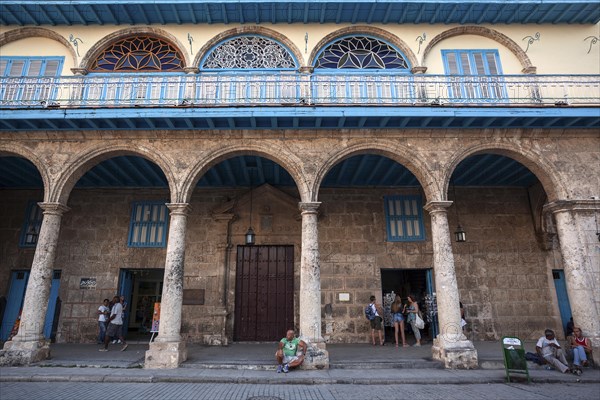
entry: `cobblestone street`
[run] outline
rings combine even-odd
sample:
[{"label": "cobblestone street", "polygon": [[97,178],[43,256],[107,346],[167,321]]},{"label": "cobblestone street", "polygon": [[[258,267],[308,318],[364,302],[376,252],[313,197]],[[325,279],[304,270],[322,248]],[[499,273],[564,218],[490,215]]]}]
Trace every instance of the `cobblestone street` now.
[{"label": "cobblestone street", "polygon": [[596,399],[600,392],[600,384],[516,384],[418,385],[291,385],[224,384],[162,383],[90,383],[62,382],[58,383],[26,382],[1,382],[0,386],[1,400],[52,399],[68,400],[73,399],[141,399],[145,400],[162,399],[173,400],[194,399],[217,400],[286,400],[290,399],[315,400],[355,400],[428,399],[491,399],[495,400],[512,399]]}]

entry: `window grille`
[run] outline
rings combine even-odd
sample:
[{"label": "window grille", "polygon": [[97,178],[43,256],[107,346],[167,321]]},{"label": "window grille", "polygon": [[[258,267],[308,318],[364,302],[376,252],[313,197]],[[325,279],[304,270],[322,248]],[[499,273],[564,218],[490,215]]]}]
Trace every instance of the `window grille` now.
[{"label": "window grille", "polygon": [[132,204],[132,209],[128,246],[133,247],[165,247],[166,243],[168,222],[168,211],[164,202],[137,202]]},{"label": "window grille", "polygon": [[93,72],[175,72],[183,71],[184,65],[184,58],[179,50],[169,43],[163,40],[149,36],[136,36],[120,40],[110,45],[102,51],[93,63],[90,69]]},{"label": "window grille", "polygon": [[408,195],[404,196],[385,196],[385,209],[388,241],[392,242],[403,241],[421,241],[425,240],[421,196],[417,195]]},{"label": "window grille", "polygon": [[30,201],[27,206],[25,218],[21,232],[20,239],[20,247],[36,247],[43,219],[43,210],[38,206],[36,201]]},{"label": "window grille", "polygon": [[365,36],[353,36],[339,39],[325,47],[315,61],[315,69],[335,69],[358,70],[403,70],[403,72],[408,72],[409,67],[405,58],[400,52],[390,45],[378,39]]},{"label": "window grille", "polygon": [[202,70],[246,70],[267,69],[288,70],[297,68],[297,64],[291,52],[281,44],[271,39],[260,36],[239,36],[227,40],[217,45],[210,51],[201,64]]}]

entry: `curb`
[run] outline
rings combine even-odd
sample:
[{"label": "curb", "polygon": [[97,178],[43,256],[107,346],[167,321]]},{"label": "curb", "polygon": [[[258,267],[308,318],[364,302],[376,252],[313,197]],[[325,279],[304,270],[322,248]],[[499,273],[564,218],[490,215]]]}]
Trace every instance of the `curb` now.
[{"label": "curb", "polygon": [[[78,375],[46,375],[37,374],[31,375],[0,376],[0,382],[74,382],[97,383],[196,383],[261,384],[307,385],[338,384],[373,385],[418,384],[496,384],[507,383],[505,376],[493,377],[476,377],[463,378],[452,376],[441,378],[417,379],[413,378],[407,379],[398,378],[392,379],[364,378],[332,378],[275,376],[271,377],[230,377],[226,376],[206,377],[185,377],[156,375],[140,376],[106,375],[102,376]],[[579,378],[537,377],[532,377],[531,381],[538,384],[577,383],[591,384],[600,383],[600,379],[596,378],[583,379]],[[525,382],[525,377],[518,377],[513,383]]]}]

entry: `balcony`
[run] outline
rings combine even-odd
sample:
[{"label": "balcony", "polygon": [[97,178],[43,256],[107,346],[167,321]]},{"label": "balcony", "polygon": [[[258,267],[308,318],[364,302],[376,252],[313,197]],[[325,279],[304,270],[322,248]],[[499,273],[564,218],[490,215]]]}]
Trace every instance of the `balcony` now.
[{"label": "balcony", "polygon": [[[567,118],[570,127],[598,127],[600,120],[600,75],[527,75],[471,76],[366,74],[280,74],[204,73],[197,75],[149,75],[129,74],[48,78],[4,78],[0,80],[0,107],[3,129],[62,129],[51,122],[46,126],[31,125],[38,118],[44,119],[53,115],[50,111],[61,112],[60,119],[70,119],[64,129],[134,128],[251,128],[288,127],[292,128],[337,127],[397,127],[382,122],[402,118],[401,127],[482,127],[477,123],[473,126],[449,118],[487,118],[499,119],[502,127],[520,127],[519,118],[548,118],[554,122],[541,127],[562,127],[559,118]],[[166,125],[149,123],[140,127],[131,122],[121,126],[119,120],[126,118],[141,119],[168,118]],[[113,121],[89,127],[72,122],[82,118],[109,118]],[[283,118],[283,125],[248,120],[238,124],[235,119],[250,118]],[[406,118],[430,118],[426,126],[421,120],[417,125]],[[192,121],[199,118],[216,118],[199,125]],[[338,118],[351,118],[351,125],[341,124]],[[530,119],[525,126],[536,127],[539,123]],[[19,123],[19,118],[25,118],[28,122]],[[485,127],[497,125],[489,122]]]}]

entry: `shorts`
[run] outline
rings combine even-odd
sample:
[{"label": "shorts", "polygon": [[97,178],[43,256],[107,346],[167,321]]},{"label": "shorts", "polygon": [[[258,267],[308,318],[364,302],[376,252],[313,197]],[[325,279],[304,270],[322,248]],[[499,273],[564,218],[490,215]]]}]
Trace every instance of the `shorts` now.
[{"label": "shorts", "polygon": [[382,330],[382,318],[378,316],[371,320],[370,319],[370,323],[371,329],[378,330]]},{"label": "shorts", "polygon": [[122,325],[118,325],[111,323],[109,323],[106,333],[106,336],[111,337],[122,337]]},{"label": "shorts", "polygon": [[394,313],[392,318],[392,322],[395,323],[399,323],[404,321],[405,320],[403,314],[401,313]]},{"label": "shorts", "polygon": [[[300,349],[296,354],[295,356],[289,356],[284,354],[283,357],[283,364],[287,364],[291,363],[295,361],[302,355],[302,351]],[[275,355],[277,357],[278,352],[276,352]]]}]

